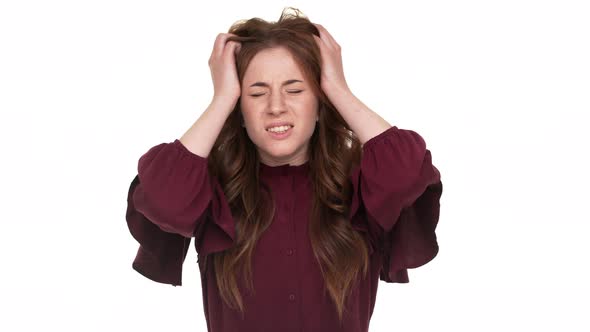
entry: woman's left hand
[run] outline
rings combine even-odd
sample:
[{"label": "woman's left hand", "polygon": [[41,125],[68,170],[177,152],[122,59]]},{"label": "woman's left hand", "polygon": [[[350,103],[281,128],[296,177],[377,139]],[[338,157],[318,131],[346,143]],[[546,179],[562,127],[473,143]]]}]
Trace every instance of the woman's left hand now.
[{"label": "woman's left hand", "polygon": [[321,78],[321,88],[328,97],[350,92],[344,76],[340,46],[322,25],[314,23],[320,33],[320,37],[313,35],[316,42],[320,49],[322,59]]}]

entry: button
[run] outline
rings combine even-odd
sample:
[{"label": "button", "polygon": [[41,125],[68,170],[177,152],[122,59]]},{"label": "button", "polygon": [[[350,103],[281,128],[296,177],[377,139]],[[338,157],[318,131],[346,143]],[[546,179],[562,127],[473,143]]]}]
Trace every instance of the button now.
[{"label": "button", "polygon": [[293,255],[294,251],[294,249],[288,249],[287,251],[287,255],[289,255],[289,256]]},{"label": "button", "polygon": [[289,296],[289,300],[292,301],[294,301],[295,297],[295,295],[294,294],[290,294]]}]

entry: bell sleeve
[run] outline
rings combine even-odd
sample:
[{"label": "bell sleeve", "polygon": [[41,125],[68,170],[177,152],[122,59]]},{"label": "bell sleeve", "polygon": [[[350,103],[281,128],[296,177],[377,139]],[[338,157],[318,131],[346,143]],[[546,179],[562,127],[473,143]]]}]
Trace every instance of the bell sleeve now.
[{"label": "bell sleeve", "polygon": [[376,245],[382,253],[382,267],[379,279],[389,283],[409,283],[407,269],[420,267],[433,259],[439,251],[435,230],[438,223],[442,190],[441,176],[438,170],[432,163],[432,158],[424,140],[418,133],[393,126],[363,144],[363,154],[360,165],[356,166],[352,171],[351,177],[353,192],[349,217],[353,220],[358,220],[361,213],[367,224],[367,229],[376,230]]},{"label": "bell sleeve", "polygon": [[229,206],[218,181],[207,172],[207,159],[191,152],[177,139],[171,143],[163,143],[153,147],[140,157],[138,164],[138,173],[132,181],[128,191],[126,219],[130,233],[140,244],[137,254],[132,266],[139,273],[154,281],[181,286],[182,266],[192,238],[195,237],[195,246],[199,257],[215,252],[222,251],[232,246],[235,238],[235,225]]}]

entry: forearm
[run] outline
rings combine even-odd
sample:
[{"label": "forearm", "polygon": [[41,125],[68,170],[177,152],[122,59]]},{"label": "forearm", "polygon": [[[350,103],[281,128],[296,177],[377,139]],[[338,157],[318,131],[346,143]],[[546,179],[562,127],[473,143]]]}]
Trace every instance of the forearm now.
[{"label": "forearm", "polygon": [[371,110],[350,92],[350,90],[342,90],[333,93],[329,97],[335,107],[363,144],[372,138],[392,127],[389,123],[376,113]]},{"label": "forearm", "polygon": [[191,152],[204,158],[207,158],[227,118],[231,113],[237,101],[213,99],[211,103],[198,119],[185,133],[179,140]]}]

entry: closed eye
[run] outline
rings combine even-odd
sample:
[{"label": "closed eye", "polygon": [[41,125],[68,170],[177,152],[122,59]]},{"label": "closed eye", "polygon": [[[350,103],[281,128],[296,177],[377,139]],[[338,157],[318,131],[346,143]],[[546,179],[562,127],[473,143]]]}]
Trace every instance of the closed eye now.
[{"label": "closed eye", "polygon": [[[293,94],[298,94],[302,92],[304,90],[290,90],[286,92]],[[260,93],[256,94],[250,94],[251,97],[258,97],[263,95],[266,93]]]}]

